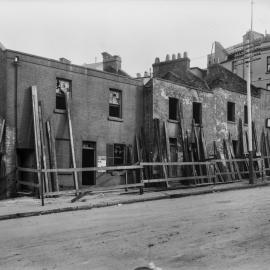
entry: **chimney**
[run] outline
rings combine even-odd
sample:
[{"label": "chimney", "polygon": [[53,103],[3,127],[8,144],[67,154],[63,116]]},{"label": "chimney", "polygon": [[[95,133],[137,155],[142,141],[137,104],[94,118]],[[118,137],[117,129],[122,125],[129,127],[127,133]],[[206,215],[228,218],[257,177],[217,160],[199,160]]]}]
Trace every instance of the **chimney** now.
[{"label": "chimney", "polygon": [[141,74],[139,73],[137,73],[136,76],[137,78],[141,78]]},{"label": "chimney", "polygon": [[59,61],[65,64],[71,64],[71,61],[63,57],[58,59],[60,60]]},{"label": "chimney", "polygon": [[170,60],[170,55],[168,54],[167,53],[165,61],[161,62],[156,59],[160,59],[157,56],[155,59],[155,63],[151,66],[153,66],[153,76],[163,78],[168,72],[172,72],[176,74],[182,74],[188,70],[190,69],[190,60],[188,57],[187,52],[184,52],[183,56],[182,58],[180,53],[177,54],[177,59],[175,54],[172,54],[172,60]]},{"label": "chimney", "polygon": [[102,53],[103,59],[103,70],[105,71],[114,73],[115,71],[117,74],[120,69],[121,71],[121,57],[116,55],[114,56],[113,56],[106,52],[104,52]]}]

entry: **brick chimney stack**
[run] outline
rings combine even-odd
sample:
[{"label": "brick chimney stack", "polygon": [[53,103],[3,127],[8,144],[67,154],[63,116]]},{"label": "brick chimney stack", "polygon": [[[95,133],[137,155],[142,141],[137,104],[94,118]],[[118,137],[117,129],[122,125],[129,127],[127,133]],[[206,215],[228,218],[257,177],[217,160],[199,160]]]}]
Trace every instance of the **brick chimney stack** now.
[{"label": "brick chimney stack", "polygon": [[121,57],[116,55],[114,56],[113,56],[106,52],[104,52],[102,53],[103,59],[103,70],[106,71],[111,72],[113,71],[118,72],[121,68]]},{"label": "brick chimney stack", "polygon": [[188,57],[187,52],[184,52],[183,56],[182,58],[180,53],[178,53],[176,58],[176,54],[173,54],[171,59],[169,54],[166,55],[165,61],[160,61],[158,57],[156,57],[155,62],[152,66],[153,66],[153,76],[156,77],[162,77],[167,73],[170,71],[175,73],[176,74],[180,74],[190,69],[190,60]]}]

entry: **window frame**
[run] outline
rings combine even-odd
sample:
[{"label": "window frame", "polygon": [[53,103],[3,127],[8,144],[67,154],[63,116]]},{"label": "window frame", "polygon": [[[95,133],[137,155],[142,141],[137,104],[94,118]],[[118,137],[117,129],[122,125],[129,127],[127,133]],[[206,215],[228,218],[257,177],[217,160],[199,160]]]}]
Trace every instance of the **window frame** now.
[{"label": "window frame", "polygon": [[270,73],[270,56],[267,56],[266,61],[266,72],[269,73]]},{"label": "window frame", "polygon": [[[118,120],[122,120],[123,118],[123,103],[122,98],[123,100],[122,90],[111,88],[109,90],[109,113],[108,111],[109,120],[114,120],[114,119]],[[120,104],[118,105],[111,103],[110,102],[110,93],[112,92],[118,92],[119,94]],[[114,107],[119,107],[119,116],[116,116],[110,115],[110,110],[111,106]]]},{"label": "window frame", "polygon": [[270,91],[270,83],[266,84],[266,90],[269,91]]},{"label": "window frame", "polygon": [[[200,102],[193,101],[192,104],[192,119],[194,119],[194,123],[196,125],[202,125],[202,103]],[[195,104],[200,106],[199,110],[200,112],[199,118],[199,122],[197,122],[195,121],[197,118],[197,116],[195,120],[194,114],[194,110],[195,106],[194,106]]]},{"label": "window frame", "polygon": [[[61,98],[65,99],[65,97],[64,93],[59,93],[55,92],[55,112],[57,112],[61,113],[66,112],[66,102],[65,104],[65,108],[61,108],[57,107],[57,98],[58,98],[62,97]],[[56,77],[56,92],[58,88],[58,82],[61,81],[68,82],[69,84],[69,88],[68,92],[71,98],[72,94],[72,81],[68,79],[59,77]]]},{"label": "window frame", "polygon": [[[174,97],[169,97],[169,102],[168,115],[169,113],[168,118],[170,120],[176,121],[180,120],[178,118],[179,102],[179,99]],[[175,113],[172,113],[174,111],[172,107],[171,105],[170,107],[171,101],[174,101],[175,103],[174,102],[175,106],[174,104],[175,108]],[[171,116],[173,115],[175,114],[175,117],[172,118]]]},{"label": "window frame", "polygon": [[[236,122],[235,111],[236,111],[235,108],[235,102],[227,101],[227,122],[235,123]],[[229,119],[229,116],[232,114],[228,112],[231,110],[229,110],[229,106],[230,106],[233,105],[233,111],[232,115],[233,115],[232,119]]]},{"label": "window frame", "polygon": [[[122,166],[127,165],[127,154],[128,146],[126,144],[122,143],[108,143],[106,146],[106,154],[107,166]],[[123,163],[121,164],[116,164],[115,159],[115,147],[117,146],[122,146],[123,148]],[[112,153],[111,151],[112,149]]]}]

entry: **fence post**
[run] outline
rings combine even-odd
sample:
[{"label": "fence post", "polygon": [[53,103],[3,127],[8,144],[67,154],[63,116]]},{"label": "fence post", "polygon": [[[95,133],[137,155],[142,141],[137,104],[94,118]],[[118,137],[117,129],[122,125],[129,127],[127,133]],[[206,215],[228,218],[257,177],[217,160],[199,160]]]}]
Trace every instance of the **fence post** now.
[{"label": "fence post", "polygon": [[[143,168],[140,168],[140,183],[142,183],[143,179]],[[141,196],[144,192],[143,186],[140,186],[140,194]]]}]

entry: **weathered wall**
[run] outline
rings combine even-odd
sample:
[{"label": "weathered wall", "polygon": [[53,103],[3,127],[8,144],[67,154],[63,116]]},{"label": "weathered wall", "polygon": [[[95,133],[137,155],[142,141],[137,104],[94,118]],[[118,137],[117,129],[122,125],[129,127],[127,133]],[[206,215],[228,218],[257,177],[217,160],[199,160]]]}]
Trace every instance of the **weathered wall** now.
[{"label": "weathered wall", "polygon": [[[237,130],[239,118],[244,119],[244,106],[246,103],[246,95],[219,88],[214,89],[212,92],[193,89],[163,80],[155,78],[153,81],[153,114],[152,119],[157,118],[168,122],[169,137],[175,138],[177,130],[177,122],[168,120],[169,116],[169,97],[173,97],[183,101],[183,115],[184,129],[190,132],[191,130],[192,118],[192,102],[202,102],[202,124],[204,131],[208,152],[212,154],[213,148],[213,140],[217,141],[218,147],[222,147],[222,138],[228,138],[228,134],[231,133],[233,140],[237,140]],[[261,129],[265,124],[265,117],[266,117],[269,105],[264,109],[261,108],[267,104],[261,104],[261,99],[252,96],[252,111],[253,119],[256,123],[257,130],[261,133]],[[227,102],[229,101],[235,103],[235,122],[227,122]],[[148,127],[150,137],[153,137],[153,131]],[[247,130],[247,126],[244,124],[244,130]],[[268,103],[265,100],[264,103]]]},{"label": "weathered wall", "polygon": [[[98,71],[79,66],[64,64],[57,61],[8,50],[8,60],[7,65],[8,71],[7,82],[9,90],[7,100],[9,119],[15,124],[14,96],[16,81],[15,70],[13,62],[14,57],[18,56],[20,60],[17,79],[18,89],[17,116],[18,114],[18,148],[33,148],[33,127],[30,88],[31,85],[36,85],[38,92],[38,99],[42,101],[44,105],[44,121],[50,119],[57,139],[69,139],[66,115],[55,111],[55,100],[56,78],[68,79],[72,81],[72,91],[71,112],[74,136],[76,161],[78,167],[82,167],[82,141],[89,141],[96,142],[96,156],[106,156],[106,143],[114,143],[133,144],[134,136],[136,132],[141,128],[143,119],[142,108],[143,97],[142,93],[143,89],[141,82],[128,78]],[[109,89],[112,88],[122,90],[122,122],[108,120],[109,112]]]}]

